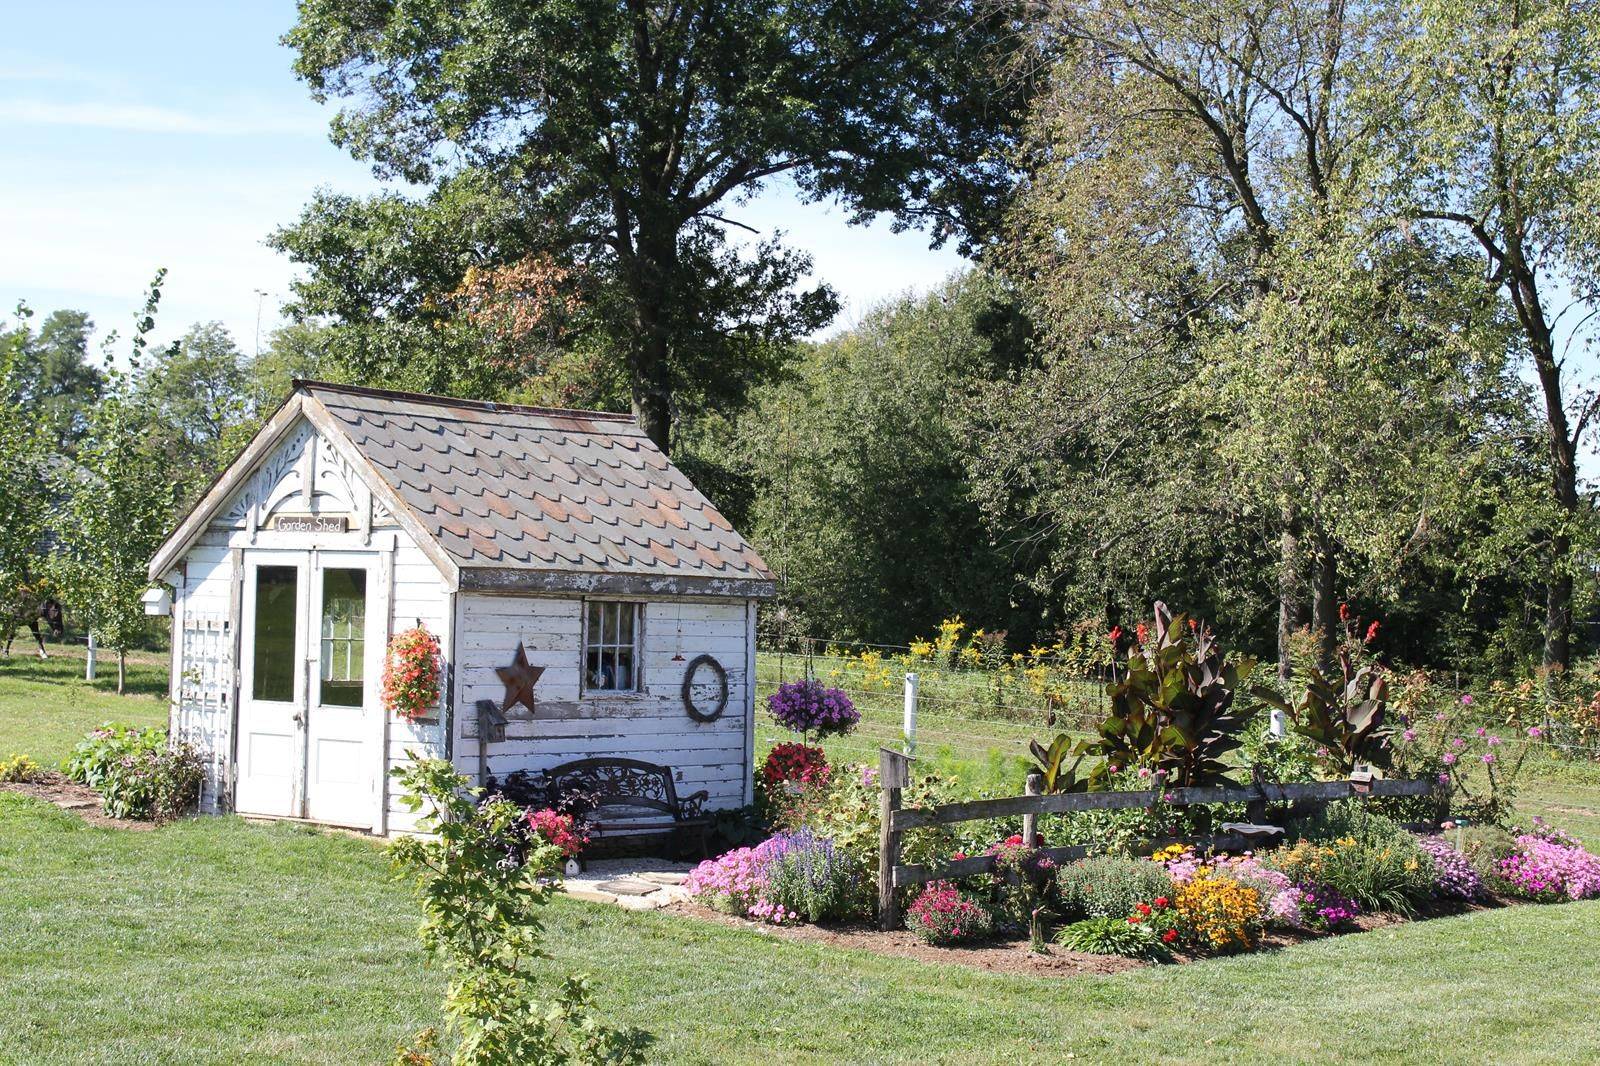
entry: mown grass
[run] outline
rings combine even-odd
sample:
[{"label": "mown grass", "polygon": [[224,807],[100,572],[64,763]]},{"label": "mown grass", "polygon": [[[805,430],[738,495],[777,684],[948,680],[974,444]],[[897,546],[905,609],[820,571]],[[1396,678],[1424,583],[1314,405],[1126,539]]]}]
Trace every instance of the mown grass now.
[{"label": "mown grass", "polygon": [[[606,1016],[655,1033],[654,1059],[673,1062],[988,1062],[1032,1060],[1167,1062],[1261,1061],[1572,1062],[1600,1059],[1600,1037],[1590,1006],[1600,991],[1600,953],[1591,951],[1600,903],[1487,911],[1195,965],[1062,980],[997,975],[791,941],[688,919],[559,901],[548,910],[552,972],[588,971]],[[0,1062],[379,1062],[411,1031],[434,1022],[443,977],[424,963],[415,935],[419,914],[405,886],[392,881],[378,843],[338,833],[225,818],[194,819],[147,832],[94,829],[40,801],[0,792]],[[82,661],[13,661],[0,665],[0,747],[54,760],[100,719],[160,722],[165,702],[149,695],[120,698],[77,681]],[[1600,840],[1600,791],[1589,772],[1574,768],[1523,783],[1524,809]],[[165,684],[160,663],[135,664],[146,691]]]},{"label": "mown grass", "polygon": [[109,719],[137,726],[160,725],[167,721],[168,658],[165,654],[130,652],[127,674],[127,696],[115,694],[116,663],[114,654],[101,653],[95,682],[84,681],[84,648],[51,644],[48,661],[22,652],[20,640],[10,659],[0,659],[0,759],[14,752],[28,754],[43,765],[53,766],[64,757],[84,733]]},{"label": "mown grass", "polygon": [[[693,920],[558,900],[549,910],[550,971],[589,971],[606,1016],[650,1029],[658,1039],[653,1058],[673,1062],[1004,1062],[1025,1060],[1157,1062],[1273,1061],[1570,1062],[1600,1058],[1600,1031],[1592,1023],[1592,1002],[1600,992],[1600,956],[1589,949],[1600,903],[1515,908],[1409,925],[1251,956],[1107,977],[1052,979],[997,975],[785,940]],[[424,964],[414,936],[418,913],[373,842],[333,833],[223,818],[195,819],[147,833],[93,829],[39,801],[0,793],[0,930],[0,1062],[377,1062],[405,1034],[433,1020],[442,977]]]}]

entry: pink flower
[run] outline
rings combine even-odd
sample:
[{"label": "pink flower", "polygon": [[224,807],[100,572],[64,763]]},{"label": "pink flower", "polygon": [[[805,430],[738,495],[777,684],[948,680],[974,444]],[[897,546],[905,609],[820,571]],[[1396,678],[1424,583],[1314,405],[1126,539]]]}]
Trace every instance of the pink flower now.
[{"label": "pink flower", "polygon": [[1150,775],[1150,770],[1146,767],[1141,767],[1138,772],[1139,779],[1147,779]]},{"label": "pink flower", "polygon": [[1493,764],[1496,760],[1496,756],[1491,752],[1480,756],[1484,764]]},{"label": "pink flower", "polygon": [[1487,743],[1490,747],[1499,746],[1502,742],[1498,736],[1492,735],[1487,738]]},{"label": "pink flower", "polygon": [[1460,700],[1463,705],[1469,706],[1473,704],[1473,697],[1469,694],[1463,694]]},{"label": "pink flower", "polygon": [[1448,773],[1440,773],[1437,778],[1441,784],[1448,784],[1450,780],[1450,777]]},{"label": "pink flower", "polygon": [[1414,730],[1408,729],[1402,733],[1403,739],[1408,742],[1415,740],[1416,734]]},{"label": "pink flower", "polygon": [[1442,757],[1444,764],[1448,766],[1453,765],[1457,762],[1457,755],[1452,752],[1447,752]]},{"label": "pink flower", "polygon": [[1531,726],[1526,731],[1529,738],[1538,739],[1543,736],[1543,730],[1537,726]]},{"label": "pink flower", "polygon": [[1475,731],[1475,735],[1481,738],[1486,736],[1486,727],[1479,726]]}]

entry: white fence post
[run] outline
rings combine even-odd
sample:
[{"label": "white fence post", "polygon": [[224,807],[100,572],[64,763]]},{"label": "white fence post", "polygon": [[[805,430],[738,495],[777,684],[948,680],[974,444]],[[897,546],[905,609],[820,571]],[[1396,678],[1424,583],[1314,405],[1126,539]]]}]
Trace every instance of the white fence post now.
[{"label": "white fence post", "polygon": [[903,729],[905,754],[915,756],[917,710],[919,679],[917,673],[907,673],[904,678],[904,708]]},{"label": "white fence post", "polygon": [[87,646],[85,679],[91,681],[95,680],[97,643],[94,633],[91,629],[87,637]]}]

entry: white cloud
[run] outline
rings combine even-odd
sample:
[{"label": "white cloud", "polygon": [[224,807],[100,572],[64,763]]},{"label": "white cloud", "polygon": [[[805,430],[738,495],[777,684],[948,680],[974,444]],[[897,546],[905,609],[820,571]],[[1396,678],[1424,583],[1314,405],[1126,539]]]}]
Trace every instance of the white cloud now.
[{"label": "white cloud", "polygon": [[88,102],[62,102],[23,98],[0,100],[0,121],[30,125],[82,127],[130,132],[215,135],[295,134],[321,136],[325,129],[325,120],[314,114],[288,114],[247,108],[223,115],[205,115],[164,107],[134,103]]}]

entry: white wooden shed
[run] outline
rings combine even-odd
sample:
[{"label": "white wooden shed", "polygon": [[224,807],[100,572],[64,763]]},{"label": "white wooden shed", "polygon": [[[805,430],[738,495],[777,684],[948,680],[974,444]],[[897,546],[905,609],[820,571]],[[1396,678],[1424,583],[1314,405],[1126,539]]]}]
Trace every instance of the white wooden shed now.
[{"label": "white wooden shed", "polygon": [[[164,543],[150,565],[150,578],[173,586],[171,730],[199,746],[209,759],[201,809],[303,819],[387,833],[411,827],[387,773],[411,751],[450,759],[469,777],[541,769],[588,756],[627,756],[672,767],[680,793],[708,790],[710,810],[750,802],[757,602],[774,594],[774,578],[760,557],[627,416],[504,405],[301,381],[291,395]],[[380,677],[389,636],[420,623],[440,638],[443,664],[440,707],[412,721],[381,708]],[[534,708],[506,706],[504,723],[480,738],[482,714],[501,710],[508,687],[496,670],[512,665],[520,646],[535,673]]]}]

